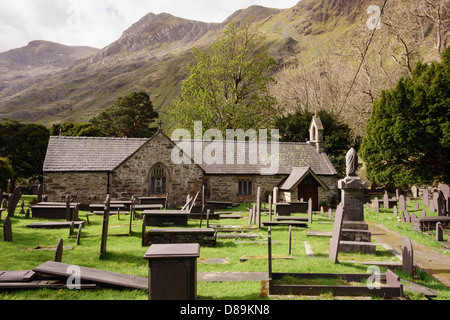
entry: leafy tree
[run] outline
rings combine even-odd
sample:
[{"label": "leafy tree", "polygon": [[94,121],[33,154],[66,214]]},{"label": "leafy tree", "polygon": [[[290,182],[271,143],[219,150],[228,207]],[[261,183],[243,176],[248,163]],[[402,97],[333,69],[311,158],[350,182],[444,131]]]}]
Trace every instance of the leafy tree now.
[{"label": "leafy tree", "polygon": [[416,184],[428,185],[437,182],[450,183],[450,46],[443,53],[441,62],[434,61],[430,65],[418,63],[413,71],[412,76],[401,78],[395,89],[383,91],[380,99],[375,102],[366,130],[366,136],[363,141],[361,151],[361,156],[366,163],[368,176],[373,181],[384,186],[410,186]]},{"label": "leafy tree", "polygon": [[97,128],[93,124],[89,123],[79,123],[69,122],[67,123],[59,124],[55,124],[51,127],[50,131],[50,135],[55,136],[61,135],[66,136],[95,137],[101,137],[106,135]]},{"label": "leafy tree", "polygon": [[143,138],[150,137],[156,132],[156,128],[152,128],[151,125],[158,117],[158,113],[153,110],[153,106],[149,96],[144,92],[134,92],[120,98],[109,107],[108,107],[99,115],[91,120],[92,125],[98,129],[106,136],[129,138]]},{"label": "leafy tree", "polygon": [[7,185],[8,178],[9,179],[13,179],[14,177],[14,171],[10,162],[7,158],[4,158],[0,157],[0,187],[4,192]]},{"label": "leafy tree", "polygon": [[28,178],[34,176],[41,176],[49,138],[49,130],[44,126],[32,123],[22,123],[16,120],[4,119],[0,124],[0,155],[9,159],[17,178]]},{"label": "leafy tree", "polygon": [[268,46],[264,44],[264,37],[255,31],[251,20],[247,20],[239,24],[233,23],[225,30],[223,35],[213,46],[214,54],[211,56],[195,48],[194,52],[197,61],[196,65],[188,66],[191,75],[183,82],[181,99],[174,100],[173,105],[169,112],[173,120],[187,129],[192,128],[195,121],[203,121],[203,128],[216,128],[223,132],[227,129],[269,128],[275,112],[276,99],[268,92],[268,85],[274,82],[272,75],[275,64],[274,59],[270,58],[268,52]]},{"label": "leafy tree", "polygon": [[[346,172],[346,165],[345,160],[346,154],[350,148],[354,147],[358,150],[360,142],[360,138],[353,139],[352,131],[349,126],[341,122],[335,115],[325,110],[317,112],[320,118],[324,127],[324,149],[340,177],[344,177]],[[314,113],[307,111],[297,111],[299,112],[278,118],[276,122],[276,126],[280,131],[280,140],[283,142],[304,142],[309,141],[309,129]]]}]

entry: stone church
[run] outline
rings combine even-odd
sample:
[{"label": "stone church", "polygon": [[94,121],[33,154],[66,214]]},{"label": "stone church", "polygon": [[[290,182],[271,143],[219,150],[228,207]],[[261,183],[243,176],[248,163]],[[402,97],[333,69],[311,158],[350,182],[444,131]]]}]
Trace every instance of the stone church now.
[{"label": "stone church", "polygon": [[[256,201],[257,188],[261,186],[261,193],[264,199],[278,186],[278,200],[290,202],[311,198],[313,202],[313,210],[318,210],[321,203],[338,204],[337,173],[324,151],[323,142],[323,127],[319,117],[315,115],[310,126],[310,141],[306,143],[278,143],[278,171],[268,174],[264,171],[266,165],[250,159],[250,151],[253,142],[233,141],[238,162],[209,163],[205,161],[194,161],[186,150],[186,142],[172,141],[161,129],[150,139],[140,139],[73,137],[51,136],[49,142],[43,169],[44,173],[44,193],[50,201],[63,201],[67,195],[76,196],[75,201],[83,204],[102,203],[109,193],[112,200],[129,200],[132,196],[139,197],[158,196],[167,197],[168,207],[183,206],[189,193],[192,197],[205,186],[205,200],[239,203]],[[211,150],[212,141],[190,141],[199,144],[203,151]],[[179,164],[173,162],[173,153],[181,154],[189,160]]]}]

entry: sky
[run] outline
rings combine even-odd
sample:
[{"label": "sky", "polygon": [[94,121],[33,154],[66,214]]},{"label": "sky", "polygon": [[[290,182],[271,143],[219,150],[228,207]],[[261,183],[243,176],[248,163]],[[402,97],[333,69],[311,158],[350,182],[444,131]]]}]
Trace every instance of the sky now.
[{"label": "sky", "polygon": [[101,49],[120,38],[123,32],[142,17],[151,12],[157,14],[165,12],[178,17],[206,22],[222,22],[235,11],[254,5],[283,9],[295,6],[301,0],[158,0],[20,0],[0,0],[0,52],[25,46],[32,40],[43,40],[55,42],[67,45],[75,45],[90,46]]}]

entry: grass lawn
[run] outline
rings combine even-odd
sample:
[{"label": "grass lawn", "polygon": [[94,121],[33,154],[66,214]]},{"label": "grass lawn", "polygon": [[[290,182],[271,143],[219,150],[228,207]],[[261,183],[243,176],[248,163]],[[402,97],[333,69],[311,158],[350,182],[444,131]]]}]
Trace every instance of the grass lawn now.
[{"label": "grass lawn", "polygon": [[[141,234],[142,220],[133,220],[132,233],[128,236],[112,236],[129,232],[129,216],[123,215],[118,219],[117,215],[111,216],[109,234],[107,245],[107,253],[104,260],[99,260],[102,225],[102,216],[90,216],[88,224],[82,230],[82,236],[90,235],[94,237],[82,238],[80,245],[76,245],[76,238],[69,238],[69,229],[51,230],[26,228],[27,224],[46,221],[38,219],[25,219],[18,206],[15,216],[12,220],[13,243],[0,242],[0,270],[8,271],[19,270],[30,270],[47,261],[54,260],[55,252],[44,250],[29,250],[38,247],[55,247],[59,239],[63,239],[65,247],[74,247],[64,250],[62,261],[64,263],[105,270],[144,277],[148,276],[148,261],[142,258],[149,247],[141,247]],[[343,262],[335,265],[328,258],[330,237],[307,237],[307,231],[332,231],[333,225],[332,220],[317,213],[313,218],[313,224],[306,228],[292,228],[292,259],[273,259],[273,272],[294,273],[298,272],[331,273],[366,273],[367,266]],[[259,239],[262,243],[251,243],[235,244],[233,239],[218,239],[216,247],[212,248],[201,247],[201,255],[197,265],[198,272],[268,272],[267,249],[268,228],[263,228],[250,231],[260,235]],[[7,291],[0,292],[0,300],[148,300],[147,292],[136,290],[121,290],[103,289],[80,291],[78,290],[37,290]],[[271,297],[261,296],[261,282],[209,282],[197,281],[198,300],[255,300],[276,299]],[[289,227],[272,227],[272,256],[277,257],[284,257],[288,255]],[[393,254],[379,245],[376,255],[354,254],[339,253],[339,260],[370,261],[399,261]],[[395,230],[400,227],[395,219],[389,219],[389,212],[383,212],[376,214],[369,209],[366,213],[368,217]],[[243,204],[234,210],[243,212],[243,219],[213,220],[209,224],[248,226],[248,214]],[[424,274],[422,284],[430,284],[442,293],[437,299],[449,299],[449,290]],[[199,262],[209,258],[225,258],[228,263],[222,264],[209,264]],[[309,243],[314,253],[314,257],[308,257],[305,248],[305,242]],[[201,221],[189,219],[189,227],[198,228]],[[35,196],[22,196],[26,206],[33,200]],[[80,212],[79,217],[86,221],[86,212]],[[307,297],[289,297],[279,299],[307,299]],[[241,257],[259,258],[240,262]],[[320,299],[334,299],[331,295],[326,295]],[[409,278],[399,271],[394,271],[404,278]],[[419,295],[415,295],[413,299],[424,299]],[[269,220],[268,215],[263,215],[263,220]]]}]

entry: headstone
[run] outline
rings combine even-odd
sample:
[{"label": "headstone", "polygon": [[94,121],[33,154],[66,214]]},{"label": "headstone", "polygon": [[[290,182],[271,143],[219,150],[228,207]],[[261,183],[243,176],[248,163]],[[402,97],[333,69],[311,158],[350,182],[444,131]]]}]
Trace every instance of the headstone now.
[{"label": "headstone", "polygon": [[417,216],[414,214],[416,213],[411,213],[410,216],[410,220],[411,224],[413,222],[417,219]]},{"label": "headstone", "polygon": [[425,218],[426,216],[426,210],[424,209],[422,209],[421,214],[421,218]]},{"label": "headstone", "polygon": [[256,207],[256,203],[253,203],[253,210],[252,208],[253,212],[252,219],[252,224],[255,224],[256,222],[256,214],[257,216]]},{"label": "headstone", "polygon": [[20,187],[16,187],[13,192],[14,193],[10,196],[10,200],[8,202],[8,214],[10,217],[14,217],[15,211],[16,208],[19,201],[20,201],[21,195]]},{"label": "headstone", "polygon": [[446,201],[444,197],[444,195],[442,191],[440,191],[436,200],[437,210],[439,216],[445,216],[447,215],[446,208]]},{"label": "headstone", "polygon": [[443,241],[443,231],[442,224],[441,222],[437,222],[436,225],[436,241]]},{"label": "headstone", "polygon": [[28,208],[25,214],[25,219],[29,219],[30,217],[30,208]]},{"label": "headstone", "polygon": [[429,206],[429,193],[428,188],[424,188],[423,193],[423,202],[425,206]]},{"label": "headstone", "polygon": [[312,224],[312,200],[313,199],[309,198],[308,203],[308,223],[311,224]]},{"label": "headstone", "polygon": [[417,186],[413,186],[412,188],[411,186],[411,191],[412,195],[414,198],[418,198],[419,196],[419,190]]},{"label": "headstone", "polygon": [[56,250],[55,258],[55,262],[62,262],[63,246],[63,239],[59,239]]},{"label": "headstone", "polygon": [[269,221],[272,221],[272,197],[269,193],[268,199],[269,205]]},{"label": "headstone", "polygon": [[70,197],[68,194],[66,197],[66,220],[69,221],[71,220],[71,212],[70,201]]},{"label": "headstone", "polygon": [[39,184],[37,188],[37,202],[40,203],[43,201],[43,188],[42,184]]},{"label": "headstone", "polygon": [[405,212],[405,218],[407,223],[411,223],[411,217],[408,211],[406,209]]},{"label": "headstone", "polygon": [[397,216],[398,216],[398,210],[396,204],[393,208],[394,215]]},{"label": "headstone", "polygon": [[419,207],[419,203],[417,200],[415,203],[415,207],[418,211]]},{"label": "headstone", "polygon": [[322,205],[320,208],[321,217],[322,216],[324,215],[324,209]]},{"label": "headstone", "polygon": [[356,151],[353,147],[346,155],[346,177],[338,182],[338,186],[341,191],[341,199],[342,199],[344,219],[350,221],[364,221],[364,209],[363,205],[364,201],[364,191],[367,187],[367,183],[356,175],[356,171],[358,167],[358,156]]},{"label": "headstone", "polygon": [[332,209],[330,208],[329,207],[328,213],[328,217],[329,219],[333,219]]},{"label": "headstone", "polygon": [[366,203],[366,209],[370,209],[370,204],[368,203]]},{"label": "headstone", "polygon": [[406,202],[409,203],[411,202],[411,200],[409,196],[406,197]]},{"label": "headstone", "polygon": [[2,203],[2,208],[3,208],[7,209],[8,207],[8,200],[7,198],[3,198]]},{"label": "headstone", "polygon": [[403,211],[406,210],[406,204],[405,197],[402,195],[400,195],[399,200],[399,210]]},{"label": "headstone", "polygon": [[[108,194],[106,198],[104,209],[103,220],[102,235],[100,253],[100,260],[102,260],[103,259],[106,252],[106,248],[107,242],[109,223],[110,209],[110,195]],[[145,225],[145,223],[142,224]]]},{"label": "headstone", "polygon": [[401,194],[398,188],[396,190],[396,199],[400,199],[399,198]]},{"label": "headstone", "polygon": [[341,235],[343,220],[344,216],[343,211],[343,205],[341,204],[340,203],[338,207],[337,207],[334,224],[331,241],[330,244],[329,259],[335,263],[339,262],[338,261],[339,244]]},{"label": "headstone", "polygon": [[3,231],[4,241],[7,242],[11,242],[13,241],[12,232],[12,228],[11,221],[9,215],[4,219],[3,226]]},{"label": "headstone", "polygon": [[81,231],[83,226],[81,225],[83,224],[79,224],[78,229],[76,243],[78,245],[80,245]]},{"label": "headstone", "polygon": [[379,213],[379,201],[377,197],[375,197],[375,199],[373,201],[373,205],[375,212]]},{"label": "headstone", "polygon": [[407,222],[406,217],[404,213],[405,212],[401,212],[401,221],[403,222]]},{"label": "headstone", "polygon": [[450,195],[450,187],[446,184],[445,184],[441,186],[441,191],[443,192],[444,198],[446,202],[446,208],[448,214],[450,211],[449,205]]},{"label": "headstone", "polygon": [[21,209],[20,214],[25,214],[25,209],[24,211],[25,204],[23,200],[21,202]]},{"label": "headstone", "polygon": [[434,202],[430,202],[429,211],[434,212],[436,211],[435,207],[433,203]]},{"label": "headstone", "polygon": [[253,216],[252,209],[249,210],[249,215],[248,224],[251,225],[252,223],[252,218],[253,220],[252,214]]},{"label": "headstone", "polygon": [[389,197],[387,193],[388,192],[385,192],[383,198],[383,206],[385,209],[389,209]]},{"label": "headstone", "polygon": [[402,270],[407,273],[411,275],[414,275],[414,267],[413,250],[412,243],[410,239],[408,238],[404,238],[403,240],[402,253]]}]

